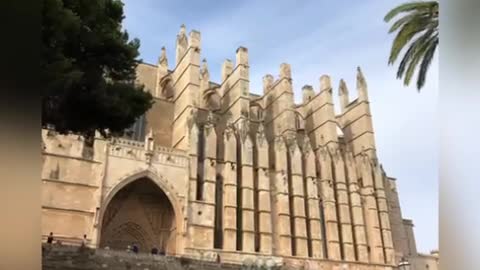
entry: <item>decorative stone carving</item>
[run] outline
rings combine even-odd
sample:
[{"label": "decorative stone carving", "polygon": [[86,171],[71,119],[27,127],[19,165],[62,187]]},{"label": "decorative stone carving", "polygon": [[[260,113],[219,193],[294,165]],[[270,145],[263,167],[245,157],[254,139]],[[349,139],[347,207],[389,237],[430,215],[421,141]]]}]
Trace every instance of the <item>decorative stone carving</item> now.
[{"label": "decorative stone carving", "polygon": [[348,165],[350,165],[354,162],[353,153],[349,150],[348,149],[345,153],[345,157],[346,157],[345,159]]},{"label": "decorative stone carving", "polygon": [[339,161],[341,158],[341,152],[338,146],[333,144],[334,145],[329,145],[328,150],[330,154],[334,161]]},{"label": "decorative stone carving", "polygon": [[302,151],[306,158],[312,151],[312,148],[310,140],[307,134],[306,136],[305,134],[302,147]]},{"label": "decorative stone carving", "polygon": [[187,124],[189,129],[191,129],[193,125],[193,124],[197,122],[197,116],[198,112],[197,108],[193,108],[190,110],[190,114],[187,117]]},{"label": "decorative stone carving", "polygon": [[166,54],[166,48],[163,46],[161,49],[161,54],[158,60],[158,64],[163,67],[168,68],[168,62]]},{"label": "decorative stone carving", "polygon": [[322,160],[327,160],[329,154],[326,148],[327,147],[321,146],[319,150],[319,155]]},{"label": "decorative stone carving", "polygon": [[226,140],[229,140],[234,133],[234,127],[232,123],[230,122],[232,121],[228,121],[225,128],[224,133],[224,137],[225,135]]},{"label": "decorative stone carving", "polygon": [[284,140],[281,136],[277,136],[275,139],[274,143],[275,145],[275,151],[283,151],[285,148],[285,144]]},{"label": "decorative stone carving", "polygon": [[244,259],[242,265],[242,269],[248,270],[252,270],[254,269],[255,261],[253,258],[249,257],[248,257]]},{"label": "decorative stone carving", "polygon": [[211,111],[209,111],[207,117],[206,121],[206,125],[213,125],[211,126],[215,125],[216,121],[216,118],[213,112]]},{"label": "decorative stone carving", "polygon": [[202,65],[200,69],[200,74],[202,79],[208,79],[209,77],[209,73],[208,69],[207,60],[204,58],[202,61]]},{"label": "decorative stone carving", "polygon": [[296,133],[291,131],[289,131],[284,135],[285,137],[285,141],[288,148],[290,149],[294,148],[294,144],[296,144]]},{"label": "decorative stone carving", "polygon": [[243,142],[246,140],[249,132],[249,126],[250,124],[248,119],[246,118],[241,118],[237,123],[237,129],[238,135],[242,143]]},{"label": "decorative stone carving", "polygon": [[257,130],[256,135],[257,144],[260,146],[263,146],[265,142],[266,141],[264,128],[263,123],[259,123]]},{"label": "decorative stone carving", "polygon": [[207,117],[204,127],[205,127],[205,130],[207,137],[214,128],[216,123],[216,118],[213,112],[211,111],[209,111]]}]

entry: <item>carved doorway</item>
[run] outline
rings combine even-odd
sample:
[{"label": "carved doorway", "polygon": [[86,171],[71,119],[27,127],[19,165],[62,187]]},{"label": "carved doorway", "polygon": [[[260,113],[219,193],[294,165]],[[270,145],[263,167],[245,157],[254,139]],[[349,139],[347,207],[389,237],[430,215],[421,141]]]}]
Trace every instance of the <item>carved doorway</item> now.
[{"label": "carved doorway", "polygon": [[148,178],[144,177],[134,181],[128,184],[116,193],[106,207],[103,218],[101,230],[100,247],[103,248],[107,247],[118,250],[126,250],[127,246],[137,245],[140,252],[150,252],[152,248],[156,248],[161,252],[171,254],[175,253],[176,231],[175,213],[172,204],[168,198],[158,185]]}]

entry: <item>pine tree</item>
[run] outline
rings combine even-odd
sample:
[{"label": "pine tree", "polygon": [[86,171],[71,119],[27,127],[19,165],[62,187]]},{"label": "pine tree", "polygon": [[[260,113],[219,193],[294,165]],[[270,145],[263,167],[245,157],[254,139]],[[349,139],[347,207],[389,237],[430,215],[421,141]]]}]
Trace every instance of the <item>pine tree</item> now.
[{"label": "pine tree", "polygon": [[41,74],[42,108],[42,126],[53,125],[58,132],[63,133],[73,132],[91,138],[97,130],[103,135],[120,134],[152,106],[153,99],[150,93],[144,91],[142,86],[135,85],[135,67],[142,60],[138,60],[140,43],[138,39],[130,40],[127,32],[121,28],[124,17],[123,4],[117,0],[44,0],[42,10]]}]

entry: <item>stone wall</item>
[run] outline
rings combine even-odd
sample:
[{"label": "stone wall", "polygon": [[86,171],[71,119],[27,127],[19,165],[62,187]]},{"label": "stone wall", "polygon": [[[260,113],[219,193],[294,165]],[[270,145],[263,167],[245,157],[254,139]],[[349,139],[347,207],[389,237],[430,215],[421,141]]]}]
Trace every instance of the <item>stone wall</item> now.
[{"label": "stone wall", "polygon": [[237,270],[244,269],[287,269],[286,267],[272,266],[254,267],[256,266],[239,265],[196,260],[189,258],[176,257],[144,254],[136,254],[119,251],[91,249],[67,246],[60,246],[45,244],[42,247],[42,269],[47,270],[98,270],[102,269],[115,270],[185,270],[189,269],[202,270],[225,269]]}]

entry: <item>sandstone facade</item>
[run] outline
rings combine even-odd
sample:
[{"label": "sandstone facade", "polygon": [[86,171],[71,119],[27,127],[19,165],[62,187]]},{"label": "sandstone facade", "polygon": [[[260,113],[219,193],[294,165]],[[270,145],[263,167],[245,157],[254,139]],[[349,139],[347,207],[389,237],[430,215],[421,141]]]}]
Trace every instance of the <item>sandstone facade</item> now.
[{"label": "sandstone facade", "polygon": [[318,87],[306,85],[302,88],[303,102],[295,105],[290,65],[281,63],[278,76],[264,75],[262,96],[250,93],[248,50],[243,47],[237,48],[235,61],[226,60],[221,68],[222,82],[211,82],[207,62],[201,59],[201,39],[199,31],[191,31],[188,36],[183,25],[177,37],[176,58],[170,70],[164,47],[156,65],[142,64],[138,66],[137,82],[156,97],[154,107],[133,126],[129,138],[104,139],[96,137],[93,147],[86,145],[81,137],[60,135],[51,130],[42,130],[43,185],[42,224],[44,239],[51,232],[65,243],[78,244],[85,233],[90,247],[123,249],[132,244],[138,245],[141,251],[149,252],[154,246],[168,254],[195,257],[218,253],[222,261],[237,262],[261,258],[274,258],[313,269],[393,269],[403,257],[418,259],[411,222],[402,218],[395,180],[385,173],[377,156],[366,80],[358,67],[356,89],[359,97],[351,101],[346,84],[342,79],[338,92],[342,113],[335,115],[333,100],[334,93],[329,76],[321,75]]}]

